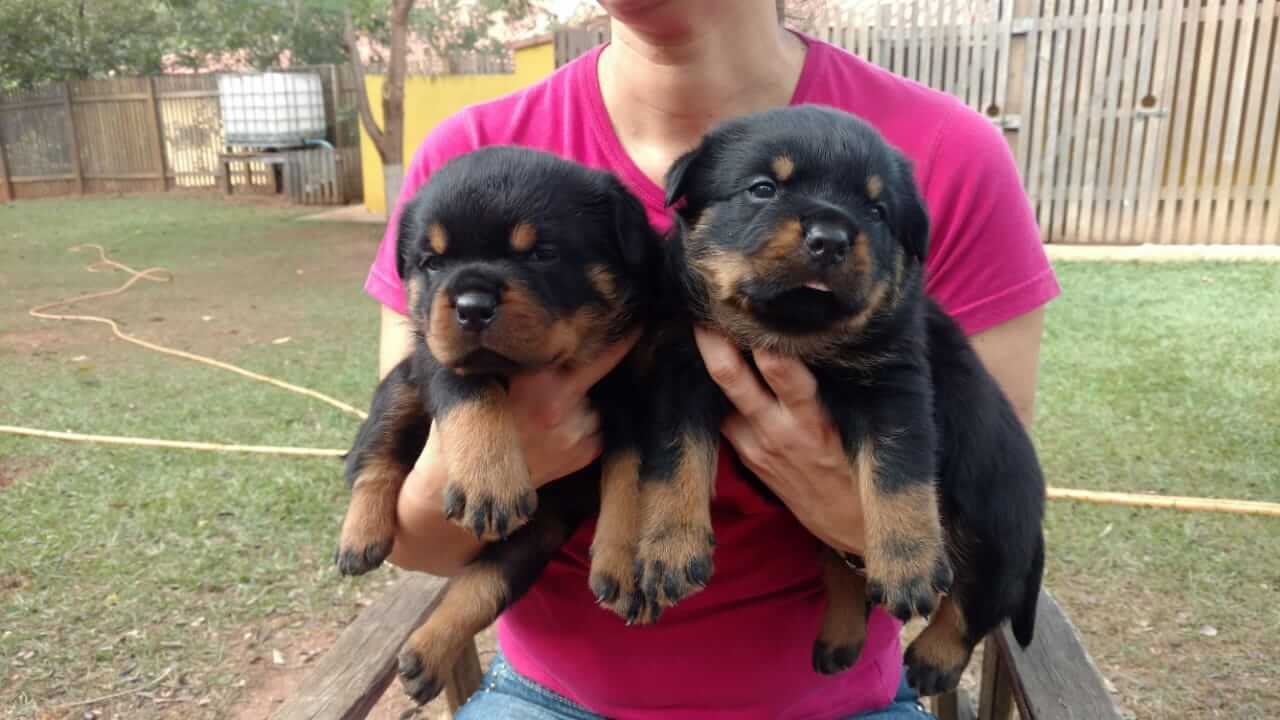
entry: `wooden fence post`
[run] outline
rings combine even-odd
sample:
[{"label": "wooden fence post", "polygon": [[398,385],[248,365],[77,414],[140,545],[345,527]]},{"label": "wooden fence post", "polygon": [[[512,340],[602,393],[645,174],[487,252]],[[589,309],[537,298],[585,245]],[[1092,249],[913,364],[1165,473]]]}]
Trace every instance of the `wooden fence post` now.
[{"label": "wooden fence post", "polygon": [[162,191],[168,191],[168,163],[166,153],[166,145],[156,85],[156,77],[148,77],[147,88],[147,100],[151,109],[150,115],[152,126],[152,133],[155,140],[159,165],[158,172]]},{"label": "wooden fence post", "polygon": [[5,200],[11,201],[15,200],[12,180],[7,159],[7,152],[4,138],[3,123],[0,121],[0,181],[2,181],[5,193]]},{"label": "wooden fence post", "polygon": [[82,166],[78,133],[76,129],[70,81],[63,81],[63,103],[66,121],[66,130],[71,152],[72,165],[77,184],[78,194],[85,194],[85,184]]},{"label": "wooden fence post", "polygon": [[1030,7],[1030,0],[1012,0],[1011,34],[1008,41],[1006,93],[1005,106],[1002,111],[1007,121],[1004,130],[1007,139],[1011,141],[1019,172],[1023,175],[1024,186],[1028,181],[1026,163],[1027,159],[1031,108],[1025,101],[1027,83],[1033,82],[1034,74],[1028,77],[1028,68],[1035,60],[1034,55],[1028,51]]}]

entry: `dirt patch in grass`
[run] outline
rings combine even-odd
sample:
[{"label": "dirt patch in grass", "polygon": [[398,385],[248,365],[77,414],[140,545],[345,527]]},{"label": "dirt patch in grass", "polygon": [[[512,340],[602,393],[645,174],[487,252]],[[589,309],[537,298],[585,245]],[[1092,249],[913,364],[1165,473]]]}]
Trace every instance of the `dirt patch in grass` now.
[{"label": "dirt patch in grass", "polygon": [[[46,465],[48,461],[42,458],[31,456],[14,455],[6,457],[0,457],[0,492],[14,485],[21,479],[37,471]],[[0,583],[1,590],[4,584]]]},{"label": "dirt patch in grass", "polygon": [[[233,702],[226,715],[231,720],[257,720],[268,717],[306,681],[314,666],[332,647],[341,631],[336,625],[307,627],[279,632],[267,631],[269,636],[260,638],[257,631],[246,631],[247,638],[238,652],[234,671],[244,677],[245,685],[241,695]],[[446,720],[450,717],[443,692],[425,707],[419,708],[402,692],[398,679],[394,679],[366,718],[370,720]],[[494,633],[491,629],[476,637],[482,666],[486,669],[494,654],[496,645]]]}]

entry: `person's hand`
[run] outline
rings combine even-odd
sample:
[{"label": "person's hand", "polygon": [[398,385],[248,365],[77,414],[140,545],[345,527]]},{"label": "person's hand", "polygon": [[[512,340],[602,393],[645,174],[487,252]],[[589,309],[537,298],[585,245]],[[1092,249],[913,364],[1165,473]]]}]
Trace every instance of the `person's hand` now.
[{"label": "person's hand", "polygon": [[583,468],[599,456],[603,449],[598,411],[591,407],[586,394],[598,382],[618,365],[639,339],[641,333],[637,332],[607,348],[591,363],[572,368],[551,368],[515,377],[510,382],[508,400],[520,437],[535,488]]},{"label": "person's hand", "polygon": [[816,380],[802,362],[763,350],[752,354],[772,393],[763,388],[739,351],[726,337],[703,328],[695,328],[695,338],[706,368],[737,410],[724,420],[721,430],[749,470],[755,473],[783,502],[812,534],[836,550],[861,554],[865,543],[861,501],[838,431],[830,421],[816,393]]}]

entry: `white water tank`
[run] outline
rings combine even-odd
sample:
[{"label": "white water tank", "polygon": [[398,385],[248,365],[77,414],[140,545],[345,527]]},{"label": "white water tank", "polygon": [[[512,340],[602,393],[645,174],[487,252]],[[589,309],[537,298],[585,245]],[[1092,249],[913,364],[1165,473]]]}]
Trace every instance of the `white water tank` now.
[{"label": "white water tank", "polygon": [[324,139],[326,135],[326,121],[322,82],[318,74],[282,72],[219,74],[218,85],[225,144],[255,147],[283,147],[301,145],[305,139]]}]

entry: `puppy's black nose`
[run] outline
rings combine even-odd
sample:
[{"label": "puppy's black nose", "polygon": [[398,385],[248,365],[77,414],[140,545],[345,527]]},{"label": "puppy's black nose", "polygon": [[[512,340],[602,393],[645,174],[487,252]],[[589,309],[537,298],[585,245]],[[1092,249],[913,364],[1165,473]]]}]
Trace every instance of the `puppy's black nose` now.
[{"label": "puppy's black nose", "polygon": [[496,317],[498,304],[497,297],[491,293],[475,291],[467,291],[458,296],[455,302],[456,316],[460,326],[465,330],[474,331],[479,331],[488,327]]},{"label": "puppy's black nose", "polygon": [[806,230],[805,237],[805,246],[813,259],[824,265],[836,265],[844,261],[848,254],[850,247],[850,241],[847,230],[839,226],[827,223],[815,223]]}]

